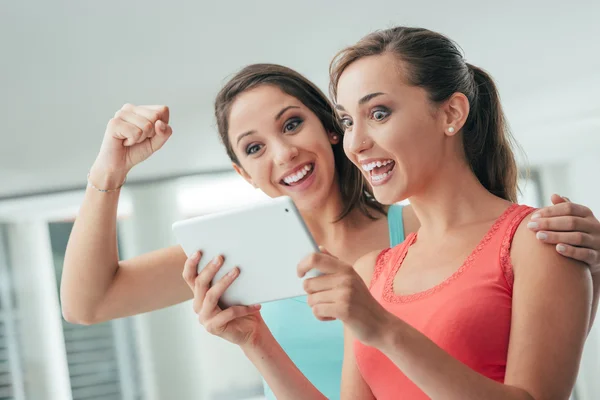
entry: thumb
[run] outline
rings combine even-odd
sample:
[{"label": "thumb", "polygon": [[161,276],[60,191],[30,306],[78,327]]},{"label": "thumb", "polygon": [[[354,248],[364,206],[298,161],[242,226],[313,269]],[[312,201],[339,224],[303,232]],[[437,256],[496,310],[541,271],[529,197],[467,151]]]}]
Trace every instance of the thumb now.
[{"label": "thumb", "polygon": [[324,246],[319,246],[319,251],[323,254],[330,255],[328,256],[334,257]]},{"label": "thumb", "polygon": [[162,147],[170,137],[172,133],[172,128],[161,120],[157,120],[155,124],[155,128],[156,134],[151,139],[152,150],[156,151]]},{"label": "thumb", "polygon": [[566,197],[561,196],[557,194],[553,194],[551,197],[551,200],[554,205],[566,202],[570,202],[570,200]]}]

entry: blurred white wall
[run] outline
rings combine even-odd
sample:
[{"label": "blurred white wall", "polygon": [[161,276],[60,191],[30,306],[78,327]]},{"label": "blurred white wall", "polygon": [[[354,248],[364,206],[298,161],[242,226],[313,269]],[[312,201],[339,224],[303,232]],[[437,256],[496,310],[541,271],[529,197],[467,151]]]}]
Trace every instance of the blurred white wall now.
[{"label": "blurred white wall", "polygon": [[63,400],[71,400],[71,391],[66,357],[65,342],[61,325],[61,314],[58,298],[48,227],[45,221],[25,221],[8,225],[6,231],[8,242],[8,252],[11,256],[10,261],[14,275],[15,296],[18,304],[20,332],[20,346],[25,379],[25,387],[28,398],[34,399]]}]

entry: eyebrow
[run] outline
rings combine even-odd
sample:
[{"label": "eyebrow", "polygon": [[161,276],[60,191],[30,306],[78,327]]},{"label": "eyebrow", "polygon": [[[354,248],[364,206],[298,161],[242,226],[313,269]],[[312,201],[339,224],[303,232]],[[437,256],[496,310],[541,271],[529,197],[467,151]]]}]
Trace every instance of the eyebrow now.
[{"label": "eyebrow", "polygon": [[[366,103],[374,98],[386,94],[382,92],[375,92],[370,94],[369,94],[362,97],[358,102],[359,105],[362,105]],[[346,111],[344,107],[343,106],[339,104],[335,104],[335,108],[338,110],[342,111]]]},{"label": "eyebrow", "polygon": [[246,132],[238,136],[237,140],[236,145],[239,145],[239,142],[245,137],[256,133],[255,129],[250,131]]},{"label": "eyebrow", "polygon": [[276,115],[275,119],[276,121],[280,119],[281,117],[287,110],[295,108],[299,109],[301,107],[295,106],[288,106],[279,111],[280,112]]},{"label": "eyebrow", "polygon": [[[295,109],[300,109],[300,107],[291,105],[291,106],[284,107],[283,109],[279,111],[275,117],[275,121],[279,120],[287,110],[297,108]],[[256,133],[256,130],[251,130],[240,135],[237,139],[236,145],[245,137]]]}]

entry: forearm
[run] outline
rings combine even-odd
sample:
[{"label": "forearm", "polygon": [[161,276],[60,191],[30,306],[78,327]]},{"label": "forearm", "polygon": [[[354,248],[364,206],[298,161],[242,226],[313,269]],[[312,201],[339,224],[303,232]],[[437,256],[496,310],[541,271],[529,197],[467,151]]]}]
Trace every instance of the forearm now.
[{"label": "forearm", "polygon": [[[93,321],[95,310],[110,286],[118,269],[119,263],[117,244],[117,210],[120,192],[101,192],[93,188],[88,187],[70,236],[66,251],[61,284],[61,297],[63,313],[67,319],[73,322],[85,323]],[[93,169],[90,178],[95,185],[106,187],[116,187],[122,183],[123,176],[110,177],[100,172],[94,173]]]},{"label": "forearm", "polygon": [[297,399],[302,400],[321,400],[326,398],[302,373],[296,366],[277,342],[267,327],[263,324],[256,343],[254,343],[242,349],[246,355],[258,370],[265,380],[275,395],[277,399],[293,400]]},{"label": "forearm", "polygon": [[596,315],[597,311],[599,298],[600,294],[600,273],[590,275],[592,276],[593,293],[591,311],[588,333],[591,329],[595,320]]},{"label": "forearm", "polygon": [[384,354],[413,382],[432,399],[459,400],[479,399],[496,400],[530,400],[534,398],[524,390],[499,383],[488,378],[474,371],[447,353],[424,335],[396,317],[390,324],[389,334],[382,338],[381,343],[374,345]]}]

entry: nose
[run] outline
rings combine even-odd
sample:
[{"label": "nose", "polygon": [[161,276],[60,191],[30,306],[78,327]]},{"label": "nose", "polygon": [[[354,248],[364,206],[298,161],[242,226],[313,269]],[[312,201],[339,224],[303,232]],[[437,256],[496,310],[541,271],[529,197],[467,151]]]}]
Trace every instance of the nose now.
[{"label": "nose", "polygon": [[363,124],[356,122],[351,131],[346,132],[344,139],[346,145],[347,151],[353,154],[359,154],[368,149],[372,147],[373,143],[371,138]]},{"label": "nose", "polygon": [[298,148],[284,141],[281,141],[274,146],[276,146],[274,154],[274,161],[276,165],[284,165],[289,163],[295,159],[299,153]]}]

